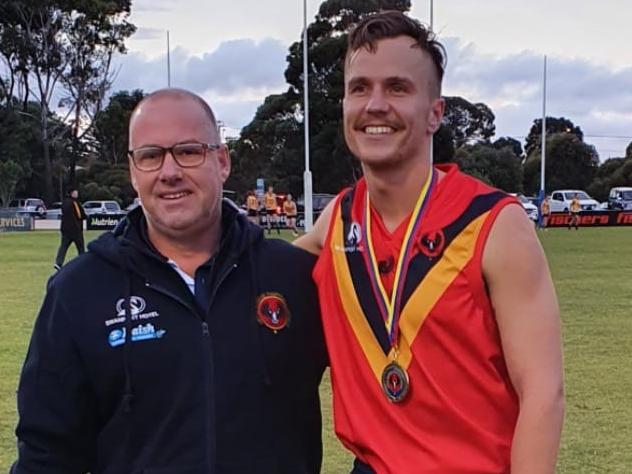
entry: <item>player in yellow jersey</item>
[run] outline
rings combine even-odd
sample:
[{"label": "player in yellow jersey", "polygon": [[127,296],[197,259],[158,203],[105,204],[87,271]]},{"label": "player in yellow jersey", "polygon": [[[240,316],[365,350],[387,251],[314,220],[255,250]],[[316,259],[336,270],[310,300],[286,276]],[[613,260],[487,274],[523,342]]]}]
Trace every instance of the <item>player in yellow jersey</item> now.
[{"label": "player in yellow jersey", "polygon": [[541,228],[546,229],[550,215],[550,201],[548,196],[545,196],[541,204],[540,213],[541,211]]},{"label": "player in yellow jersey", "polygon": [[260,206],[259,201],[254,191],[251,190],[247,192],[246,205],[248,220],[254,224],[259,224],[259,208]]},{"label": "player in yellow jersey", "polygon": [[276,195],[272,186],[268,186],[268,190],[264,195],[264,204],[266,212],[267,231],[270,235],[272,226],[273,224],[276,229],[278,234],[280,234],[279,222],[277,212],[277,202]]},{"label": "player in yellow jersey", "polygon": [[570,219],[568,227],[569,231],[573,225],[577,231],[578,230],[579,218],[579,214],[581,211],[581,207],[577,193],[575,193],[573,198],[570,203],[569,209],[570,213]]},{"label": "player in yellow jersey", "polygon": [[287,226],[291,229],[293,234],[296,238],[299,234],[296,226],[297,210],[296,202],[292,200],[292,195],[288,193],[285,201],[283,204],[283,212],[285,213]]}]

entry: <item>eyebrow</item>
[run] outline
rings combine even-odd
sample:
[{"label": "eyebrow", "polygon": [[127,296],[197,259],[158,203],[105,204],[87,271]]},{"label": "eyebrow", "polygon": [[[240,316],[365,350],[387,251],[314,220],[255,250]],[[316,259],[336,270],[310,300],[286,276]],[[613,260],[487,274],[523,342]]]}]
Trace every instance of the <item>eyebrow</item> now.
[{"label": "eyebrow", "polygon": [[[403,83],[411,85],[414,85],[414,82],[410,78],[401,76],[391,76],[381,79],[377,82],[384,82],[388,84],[395,83]],[[366,76],[358,76],[360,77],[355,77],[349,80],[347,84],[349,86],[361,84],[367,84],[371,82]]]},{"label": "eyebrow", "polygon": [[[172,145],[170,146],[182,145],[180,144],[199,143],[209,143],[211,142],[199,141],[198,139],[190,138],[186,138],[188,139],[180,140]],[[149,144],[143,144],[137,147],[138,148],[157,147],[161,148],[165,148],[164,146],[156,144],[151,143]]]}]

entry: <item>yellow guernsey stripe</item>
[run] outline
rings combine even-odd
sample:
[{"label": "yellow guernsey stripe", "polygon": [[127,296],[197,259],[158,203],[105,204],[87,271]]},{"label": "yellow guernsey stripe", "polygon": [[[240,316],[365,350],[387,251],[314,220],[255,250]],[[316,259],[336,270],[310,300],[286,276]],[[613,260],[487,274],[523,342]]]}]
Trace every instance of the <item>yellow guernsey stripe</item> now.
[{"label": "yellow guernsey stripe", "polygon": [[[407,369],[412,359],[411,346],[418,334],[426,318],[442,295],[473,256],[476,240],[483,224],[489,213],[488,211],[471,222],[451,243],[446,249],[441,259],[428,273],[406,303],[399,322],[400,330],[400,338],[398,364]],[[378,382],[381,383],[381,376],[385,366],[394,359],[394,349],[386,356],[375,337],[358,300],[344,250],[345,245],[340,205],[336,210],[331,246],[331,250],[338,291],[346,318],[350,325]]]},{"label": "yellow guernsey stripe", "polygon": [[345,315],[353,330],[356,338],[360,345],[378,382],[381,383],[381,376],[383,369],[389,362],[376,339],[368,323],[358,300],[348,266],[344,250],[345,244],[343,240],[343,223],[340,217],[341,208],[337,206],[331,244],[331,251],[337,282],[337,287]]},{"label": "yellow guernsey stripe", "polygon": [[408,368],[412,359],[411,347],[429,313],[446,290],[473,256],[476,241],[482,226],[490,211],[488,211],[471,222],[450,244],[446,249],[441,259],[429,272],[411,296],[407,302],[400,319],[400,340],[398,361],[402,367]]}]

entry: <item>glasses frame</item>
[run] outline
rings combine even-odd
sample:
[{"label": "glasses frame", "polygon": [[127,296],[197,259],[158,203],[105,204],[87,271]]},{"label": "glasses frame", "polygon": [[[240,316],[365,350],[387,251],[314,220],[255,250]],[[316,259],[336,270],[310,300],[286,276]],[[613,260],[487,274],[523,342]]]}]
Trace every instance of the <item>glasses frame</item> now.
[{"label": "glasses frame", "polygon": [[[191,141],[189,142],[177,143],[170,147],[152,146],[146,146],[140,147],[134,150],[130,149],[127,153],[133,164],[136,169],[142,172],[151,172],[160,170],[164,164],[167,153],[170,153],[175,162],[182,168],[195,168],[200,166],[205,162],[208,151],[216,151],[221,148],[221,144],[204,143]],[[185,145],[191,145],[194,144],[203,146],[204,154],[200,163],[193,165],[185,165],[181,163],[174,152],[174,148]],[[147,169],[139,167],[134,156],[134,152],[142,149],[159,149],[162,151],[160,163],[155,168]]]}]

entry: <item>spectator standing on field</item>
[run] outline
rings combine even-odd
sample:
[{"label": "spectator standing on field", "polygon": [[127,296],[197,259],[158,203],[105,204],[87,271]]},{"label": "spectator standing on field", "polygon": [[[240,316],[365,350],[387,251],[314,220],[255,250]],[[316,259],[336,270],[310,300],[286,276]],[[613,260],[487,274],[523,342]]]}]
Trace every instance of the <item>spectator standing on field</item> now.
[{"label": "spectator standing on field", "polygon": [[72,242],[75,244],[78,254],[83,254],[85,251],[83,232],[83,222],[86,218],[86,214],[81,204],[77,201],[78,193],[78,189],[71,189],[68,195],[64,200],[62,205],[61,226],[61,242],[57,254],[54,266],[55,270],[60,270],[63,265],[68,248]]},{"label": "spectator standing on field", "polygon": [[296,202],[292,200],[292,196],[289,192],[283,205],[283,210],[286,216],[286,220],[287,226],[291,229],[294,236],[297,237],[299,234],[296,226],[297,210]]},{"label": "spectator standing on field", "polygon": [[269,235],[271,232],[272,225],[274,225],[279,235],[280,233],[279,223],[277,213],[277,202],[276,195],[272,186],[268,186],[268,191],[264,195],[264,204],[266,212],[267,230]]},{"label": "spectator standing on field", "polygon": [[576,231],[578,230],[579,214],[581,210],[581,205],[579,201],[578,194],[574,194],[574,196],[569,205],[570,217],[571,217],[569,222],[568,229],[570,230],[573,225]]}]

